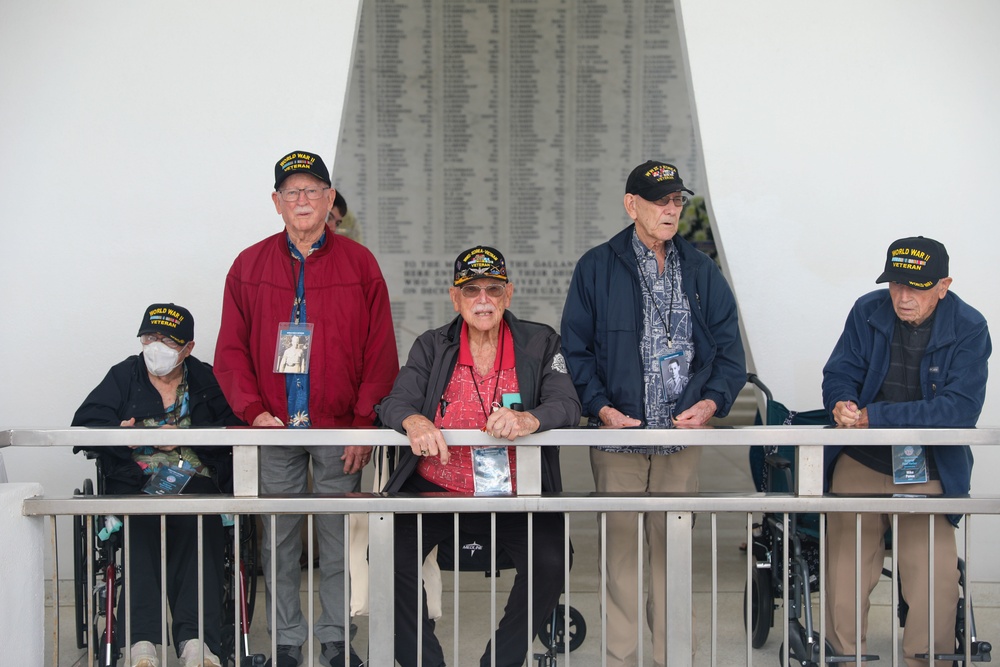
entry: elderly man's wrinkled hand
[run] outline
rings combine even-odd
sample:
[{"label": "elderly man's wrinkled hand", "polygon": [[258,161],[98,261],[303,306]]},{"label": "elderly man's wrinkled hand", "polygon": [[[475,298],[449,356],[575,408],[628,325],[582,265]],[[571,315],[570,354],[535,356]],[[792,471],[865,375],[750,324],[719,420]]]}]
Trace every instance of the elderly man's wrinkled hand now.
[{"label": "elderly man's wrinkled hand", "polygon": [[702,399],[686,410],[677,415],[673,421],[675,426],[679,428],[704,426],[715,414],[718,408],[713,399]]},{"label": "elderly man's wrinkled hand", "polygon": [[253,420],[252,427],[282,427],[283,423],[268,412],[262,412]]},{"label": "elderly man's wrinkled hand", "polygon": [[504,438],[511,441],[534,432],[541,426],[539,421],[531,412],[515,411],[505,407],[501,407],[492,413],[488,419],[484,431],[495,438]]},{"label": "elderly man's wrinkled hand", "polygon": [[598,415],[603,423],[603,427],[608,428],[624,428],[641,426],[641,420],[626,415],[609,405],[601,409]]},{"label": "elderly man's wrinkled hand", "polygon": [[833,418],[837,426],[851,428],[868,428],[867,408],[859,409],[857,405],[852,401],[841,401],[836,403],[833,412]]},{"label": "elderly man's wrinkled hand", "polygon": [[344,454],[340,457],[344,464],[344,474],[353,474],[361,471],[370,460],[373,448],[369,446],[348,446],[344,448]]},{"label": "elderly man's wrinkled hand", "polygon": [[429,419],[419,414],[414,414],[403,420],[402,425],[410,442],[411,450],[416,456],[427,457],[439,456],[442,464],[447,464],[450,458],[449,452],[442,433]]}]

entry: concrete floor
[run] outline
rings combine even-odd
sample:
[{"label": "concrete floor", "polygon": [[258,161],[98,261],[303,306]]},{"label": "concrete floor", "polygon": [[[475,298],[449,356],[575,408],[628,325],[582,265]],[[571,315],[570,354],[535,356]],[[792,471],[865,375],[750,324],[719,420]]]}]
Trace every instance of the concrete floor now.
[{"label": "concrete floor", "polygon": [[[743,595],[746,569],[745,553],[738,549],[746,534],[743,516],[719,515],[717,521],[718,561],[716,627],[712,628],[711,517],[700,516],[695,525],[694,560],[696,567],[694,582],[697,645],[696,665],[747,665],[747,646],[743,623]],[[479,573],[460,573],[461,606],[457,615],[451,612],[452,573],[445,572],[444,616],[438,623],[437,633],[451,665],[476,665],[490,633],[490,581]],[[600,621],[598,587],[597,524],[595,516],[576,514],[571,521],[571,532],[575,550],[575,563],[571,575],[571,605],[581,612],[587,625],[586,639],[576,651],[558,657],[558,665],[600,666]],[[705,448],[702,465],[702,491],[739,491],[752,489],[745,448]],[[889,582],[876,591],[871,618],[869,651],[883,656],[880,664],[891,664]],[[568,491],[593,491],[587,448],[567,447],[562,450],[563,479]],[[61,606],[60,665],[83,664],[70,629],[73,610],[71,598]],[[976,621],[983,637],[1000,642],[1000,607],[987,596],[985,605],[977,596]],[[780,609],[775,612],[776,623],[764,647],[751,653],[752,665],[777,665],[782,636]],[[262,615],[254,622],[251,640],[252,650],[267,653],[271,650]],[[359,629],[353,645],[364,658],[368,644],[367,617],[354,619]],[[498,605],[501,609],[514,574],[504,570],[498,581]],[[452,654],[454,618],[460,618],[461,647],[457,661]],[[646,633],[644,664],[650,664],[651,647]],[[258,596],[258,614],[264,613],[262,584]],[[541,642],[536,642],[537,651],[544,651]],[[320,646],[314,648],[317,659]],[[50,656],[45,664],[53,664]]]}]

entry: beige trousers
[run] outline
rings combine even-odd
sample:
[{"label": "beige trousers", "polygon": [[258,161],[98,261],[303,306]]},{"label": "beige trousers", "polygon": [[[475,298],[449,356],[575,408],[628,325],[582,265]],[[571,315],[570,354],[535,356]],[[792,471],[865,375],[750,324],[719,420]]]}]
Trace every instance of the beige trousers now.
[{"label": "beige trousers", "polygon": [[[903,639],[904,660],[909,667],[926,667],[930,661],[914,659],[916,653],[927,653],[929,609],[928,576],[928,514],[899,514],[898,533],[892,537],[898,558],[901,594],[909,605]],[[827,598],[828,639],[840,654],[853,654],[856,650],[855,599],[856,547],[856,514],[830,512],[827,519]],[[936,653],[952,653],[955,649],[955,623],[959,593],[955,529],[942,514],[934,516],[934,612]],[[837,459],[831,484],[831,493],[889,494],[898,493],[941,495],[943,491],[939,480],[920,484],[895,485],[891,477],[870,469],[844,454]],[[889,514],[862,514],[860,570],[861,584],[861,654],[866,653],[869,598],[879,580],[886,552],[884,536],[891,524]],[[951,665],[936,660],[935,666]]]},{"label": "beige trousers", "polygon": [[[638,568],[643,549],[638,548],[638,513],[607,513],[607,609],[607,667],[631,667],[637,665],[637,650],[642,631],[639,619],[640,591]],[[591,462],[597,491],[641,494],[647,492],[698,492],[698,468],[701,452],[699,447],[691,447],[671,455],[648,455],[607,452],[591,448]],[[653,645],[653,663],[658,666],[665,665],[666,646],[665,642],[666,602],[664,598],[665,582],[665,512],[644,513],[644,534],[649,553],[650,590],[646,602],[646,619],[652,633]]]}]

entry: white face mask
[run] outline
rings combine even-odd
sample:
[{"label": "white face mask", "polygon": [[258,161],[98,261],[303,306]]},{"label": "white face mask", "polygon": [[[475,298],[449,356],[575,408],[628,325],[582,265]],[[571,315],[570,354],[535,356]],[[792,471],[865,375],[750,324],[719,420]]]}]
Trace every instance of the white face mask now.
[{"label": "white face mask", "polygon": [[176,368],[181,363],[179,357],[180,351],[171,348],[159,341],[143,345],[143,357],[148,371],[153,375],[161,377],[166,375]]}]

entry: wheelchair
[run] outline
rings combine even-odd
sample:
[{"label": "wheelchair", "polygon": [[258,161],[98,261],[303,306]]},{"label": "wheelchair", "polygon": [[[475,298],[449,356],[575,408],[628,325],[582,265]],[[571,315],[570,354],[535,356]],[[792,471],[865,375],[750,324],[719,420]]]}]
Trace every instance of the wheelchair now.
[{"label": "wheelchair", "polygon": [[[754,648],[763,648],[774,621],[774,611],[785,595],[784,541],[788,540],[788,581],[789,663],[806,667],[817,667],[820,663],[820,637],[812,618],[811,593],[818,592],[820,584],[819,561],[820,536],[818,514],[792,514],[788,516],[786,538],[784,514],[765,514],[760,524],[754,523],[753,541],[747,555],[752,559],[750,589],[744,592],[744,625],[746,629],[746,597],[751,597],[750,641]],[[751,448],[750,458],[755,484],[760,492],[788,493],[793,487],[795,448],[789,447]],[[970,662],[991,662],[991,642],[977,640],[973,609],[965,604],[965,562],[958,559],[961,593],[956,618],[956,649],[954,653],[933,655],[935,660],[945,660],[964,667],[966,631],[970,633]],[[831,425],[830,419],[825,410],[796,413],[773,399],[772,394],[756,375],[748,374],[748,380],[761,390],[766,400],[767,425]],[[826,664],[853,662],[855,656],[839,656],[827,640],[824,644]],[[900,595],[897,616],[901,627],[905,626],[908,606]],[[779,646],[779,663],[784,665],[785,646]],[[878,655],[862,655],[862,662],[879,660]],[[893,577],[892,571],[882,569],[883,576]],[[927,654],[917,654],[918,658],[928,659]],[[887,535],[887,547],[892,535]]]},{"label": "wheelchair", "polygon": [[[546,650],[541,653],[534,653],[532,657],[537,667],[558,667],[557,655],[578,649],[582,644],[586,636],[587,628],[583,615],[574,607],[560,603],[553,609],[551,617],[547,619],[539,637],[545,644]],[[503,549],[499,548],[496,553],[495,570],[491,570],[490,559],[491,548],[489,536],[471,535],[459,529],[457,537],[459,542],[459,571],[483,572],[486,577],[498,577],[503,569],[514,569],[514,563]],[[439,547],[437,558],[438,565],[442,571],[453,571],[455,566],[453,549]]]},{"label": "wheelchair", "polygon": [[[105,667],[116,667],[125,653],[117,644],[124,643],[124,620],[116,618],[124,580],[124,529],[118,516],[73,516],[75,630],[77,647],[93,653],[95,664]],[[235,533],[234,522],[226,526],[226,548],[224,562],[222,647],[224,654],[219,656],[225,667],[262,667],[265,663],[265,655],[250,653],[249,630],[256,600],[258,539],[255,517],[241,515],[239,519],[240,561],[235,560]],[[77,496],[94,496],[94,483],[88,478],[73,493]],[[103,495],[106,483],[100,464],[97,459],[97,495]],[[237,627],[240,634],[239,650],[235,649]],[[234,608],[238,599],[240,604],[238,618]]]}]

